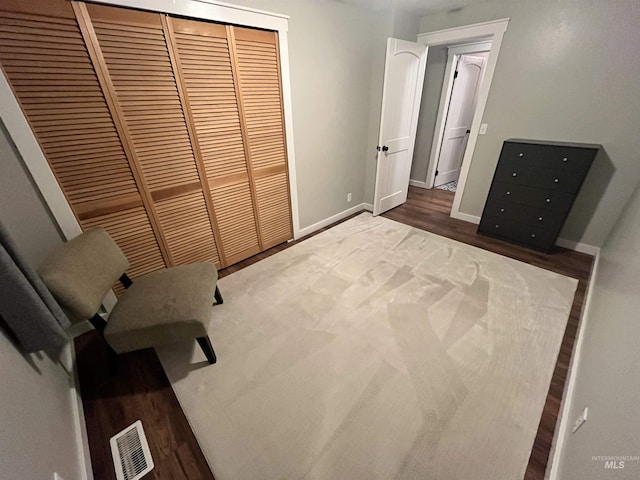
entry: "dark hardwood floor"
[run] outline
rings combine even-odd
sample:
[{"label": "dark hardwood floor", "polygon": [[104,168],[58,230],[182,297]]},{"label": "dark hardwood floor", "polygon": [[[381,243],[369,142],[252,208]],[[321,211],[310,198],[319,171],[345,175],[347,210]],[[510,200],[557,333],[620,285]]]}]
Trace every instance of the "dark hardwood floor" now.
[{"label": "dark hardwood floor", "polygon": [[[95,479],[115,480],[109,445],[109,438],[138,419],[142,420],[156,467],[146,479],[213,479],[212,474],[153,349],[121,355],[117,374],[111,376],[108,371],[106,351],[101,339],[91,332],[76,339],[77,363]],[[425,230],[578,279],[578,287],[525,476],[525,480],[543,480],[546,468],[576,334],[593,261],[591,256],[559,248],[548,255],[477,234],[475,225],[450,218],[449,214],[453,200],[453,193],[440,190],[425,190],[410,186],[408,202],[388,212],[382,216]],[[218,272],[223,277],[298,243],[299,241],[280,245]]]},{"label": "dark hardwood floor", "polygon": [[120,355],[116,374],[109,372],[108,357],[103,339],[93,331],[76,338],[75,344],[79,378],[94,476],[95,480],[116,480],[109,443],[111,437],[137,420],[142,421],[155,467],[145,478],[158,480],[164,479],[214,480],[213,476],[154,350],[150,349]]}]

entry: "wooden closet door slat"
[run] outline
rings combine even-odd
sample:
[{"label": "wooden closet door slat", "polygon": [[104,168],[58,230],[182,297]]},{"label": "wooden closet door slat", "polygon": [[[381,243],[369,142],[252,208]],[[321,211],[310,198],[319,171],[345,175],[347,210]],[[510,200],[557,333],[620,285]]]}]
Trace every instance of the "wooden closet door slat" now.
[{"label": "wooden closet door slat", "polygon": [[229,256],[229,263],[233,264],[258,253],[260,250],[255,222],[254,204],[247,176],[237,183],[229,182],[213,188],[211,193],[215,204],[222,236]]},{"label": "wooden closet door slat", "polygon": [[87,5],[87,9],[116,99],[119,105],[132,147],[152,196],[165,241],[174,264],[184,264],[199,261],[212,261],[219,267],[223,265],[215,237],[214,227],[203,189],[203,185],[183,108],[161,15],[157,14],[96,5]]},{"label": "wooden closet door slat", "polygon": [[234,70],[237,74],[247,147],[252,170],[262,244],[265,249],[288,240],[292,238],[292,226],[283,110],[277,32],[234,27],[229,27],[233,39],[231,48],[235,61]]},{"label": "wooden closet door slat", "polygon": [[171,245],[173,258],[176,264],[187,264],[200,261],[219,262],[218,254],[215,243],[211,241],[211,228],[202,190],[198,190],[180,195],[170,197],[156,202],[157,210],[162,222],[166,226],[165,231],[167,242]]},{"label": "wooden closet door slat", "polygon": [[261,221],[262,232],[267,242],[276,245],[291,238],[291,229],[288,184],[288,180],[286,172],[282,172],[277,174],[258,177],[256,179],[256,187]]},{"label": "wooden closet door slat", "polygon": [[227,263],[232,264],[258,253],[262,248],[258,232],[254,207],[255,203],[251,189],[238,108],[225,27],[217,24],[170,18],[170,22],[177,56],[189,104],[189,112],[195,128],[199,149],[206,172]]},{"label": "wooden closet door slat", "polygon": [[82,228],[101,226],[107,229],[128,257],[131,265],[128,273],[134,278],[145,272],[164,267],[165,263],[146,211],[143,206],[139,190],[112,118],[70,3],[63,0],[39,0],[25,1],[5,0],[0,7],[0,64],[55,176]]}]

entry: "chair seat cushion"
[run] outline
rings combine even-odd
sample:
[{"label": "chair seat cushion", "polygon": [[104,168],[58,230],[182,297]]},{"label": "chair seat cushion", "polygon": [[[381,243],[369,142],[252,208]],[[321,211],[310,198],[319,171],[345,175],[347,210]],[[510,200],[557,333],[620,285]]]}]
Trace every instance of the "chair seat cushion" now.
[{"label": "chair seat cushion", "polygon": [[217,270],[212,263],[197,263],[157,271],[134,280],[132,285],[125,291],[111,312],[104,334],[106,340],[116,352],[121,353],[173,342],[196,338],[207,335],[217,279]]}]

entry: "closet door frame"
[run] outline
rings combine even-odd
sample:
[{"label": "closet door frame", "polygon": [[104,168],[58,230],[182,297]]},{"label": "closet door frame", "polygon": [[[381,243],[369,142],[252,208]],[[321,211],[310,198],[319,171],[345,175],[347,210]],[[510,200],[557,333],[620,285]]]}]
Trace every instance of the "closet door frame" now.
[{"label": "closet door frame", "polygon": [[[291,92],[288,46],[288,16],[218,2],[211,0],[102,0],[101,4],[120,7],[141,9],[154,12],[178,15],[197,20],[206,20],[249,27],[273,30],[278,33],[278,44],[280,60],[281,87],[286,137],[286,146],[292,221],[294,240],[300,238],[300,230],[293,135]],[[53,173],[37,141],[3,72],[0,69],[0,117],[34,181],[48,206],[65,239],[69,240],[80,234],[82,230]]]}]

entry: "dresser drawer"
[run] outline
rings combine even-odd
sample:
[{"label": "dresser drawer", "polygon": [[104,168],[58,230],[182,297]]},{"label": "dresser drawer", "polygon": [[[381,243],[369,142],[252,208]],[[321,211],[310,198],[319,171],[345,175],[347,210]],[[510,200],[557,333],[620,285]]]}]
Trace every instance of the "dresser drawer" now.
[{"label": "dresser drawer", "polygon": [[557,210],[564,212],[569,210],[575,197],[573,194],[562,192],[525,186],[504,182],[494,181],[487,202],[492,201],[497,201],[503,203],[517,203],[541,208]]},{"label": "dresser drawer", "polygon": [[522,165],[515,161],[501,159],[496,170],[495,176],[495,180],[520,185],[542,188],[549,190],[571,193],[576,193],[579,189],[584,178],[583,174],[578,173],[571,171],[559,171],[532,166]]},{"label": "dresser drawer", "polygon": [[597,149],[591,148],[586,148],[522,143],[518,142],[504,142],[500,157],[500,161],[510,161],[517,165],[526,166],[533,166],[562,172],[564,171],[577,173],[579,175],[584,176],[588,171],[597,152]]},{"label": "dresser drawer", "polygon": [[550,230],[558,230],[562,224],[567,213],[567,209],[552,209],[536,206],[525,205],[492,198],[488,200],[484,210],[484,215],[487,215],[505,220],[513,220],[527,225],[539,227]]},{"label": "dresser drawer", "polygon": [[548,250],[553,247],[557,234],[557,230],[549,230],[536,226],[526,225],[519,222],[484,214],[477,232],[501,238],[506,240],[523,244],[537,249]]}]

